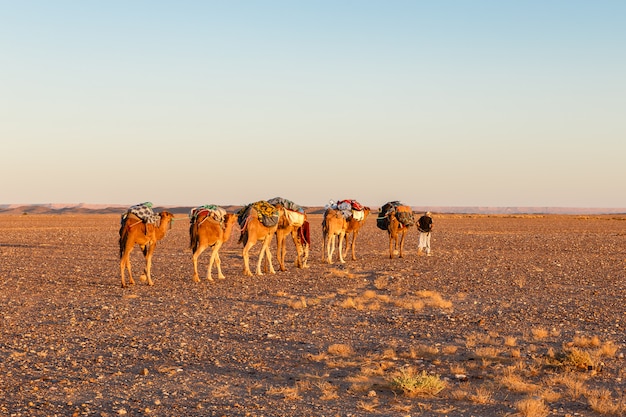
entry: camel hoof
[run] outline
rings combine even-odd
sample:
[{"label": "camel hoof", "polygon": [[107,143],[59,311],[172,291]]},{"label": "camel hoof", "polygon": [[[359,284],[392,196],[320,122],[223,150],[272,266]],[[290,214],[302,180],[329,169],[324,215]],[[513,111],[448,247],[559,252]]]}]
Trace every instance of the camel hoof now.
[{"label": "camel hoof", "polygon": [[218,276],[219,281],[220,280],[224,280],[225,278],[225,276]]}]

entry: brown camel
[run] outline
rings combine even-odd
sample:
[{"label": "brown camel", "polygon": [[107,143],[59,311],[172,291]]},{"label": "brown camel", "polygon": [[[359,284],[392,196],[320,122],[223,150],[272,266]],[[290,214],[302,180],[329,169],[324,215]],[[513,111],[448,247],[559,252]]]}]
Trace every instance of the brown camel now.
[{"label": "brown camel", "polygon": [[301,268],[308,268],[303,259],[305,249],[302,241],[300,238],[300,229],[306,220],[306,214],[293,211],[289,211],[280,204],[276,204],[275,207],[283,210],[284,215],[280,217],[276,231],[277,249],[277,257],[279,264],[280,271],[286,271],[285,265],[286,247],[286,240],[287,236],[291,235],[297,252],[295,263],[296,267]]},{"label": "brown camel", "polygon": [[174,217],[172,213],[165,211],[159,213],[160,221],[158,226],[150,223],[145,223],[139,218],[133,214],[128,214],[123,221],[119,233],[120,258],[121,286],[126,288],[125,275],[125,270],[128,269],[129,281],[129,285],[134,285],[131,268],[130,255],[135,245],[139,245],[143,252],[146,263],[145,267],[141,276],[141,280],[147,280],[148,285],[152,286],[153,282],[151,279],[151,267],[152,257],[158,241],[164,238],[167,232],[171,227],[171,223]]},{"label": "brown camel", "polygon": [[403,257],[403,250],[406,234],[408,232],[409,226],[413,223],[404,223],[400,221],[398,217],[401,212],[412,213],[410,207],[406,206],[399,206],[394,210],[389,211],[386,216],[388,220],[388,225],[387,229],[389,236],[389,245],[390,259],[392,259],[394,254],[398,254],[400,259]]},{"label": "brown camel", "polygon": [[[269,273],[275,274],[271,258],[270,244],[273,236],[278,228],[278,224],[271,227],[267,227],[259,220],[257,211],[253,206],[248,209],[246,219],[239,219],[245,221],[242,226],[241,235],[239,240],[244,246],[242,254],[244,261],[244,274],[248,276],[253,276],[249,266],[249,252],[258,240],[262,241],[262,245],[257,264],[256,275],[263,275],[261,268],[264,256],[266,256],[269,262]],[[283,214],[283,210],[279,208],[279,223],[280,218]]]},{"label": "brown camel", "polygon": [[219,254],[219,250],[226,241],[230,238],[233,227],[237,220],[237,215],[228,213],[224,217],[223,222],[216,220],[210,216],[208,212],[201,212],[190,225],[190,247],[193,253],[192,259],[194,268],[194,274],[193,279],[196,283],[200,281],[198,270],[198,259],[203,251],[210,247],[212,248],[207,274],[207,280],[213,281],[212,274],[212,267],[215,262],[218,274],[218,279],[224,279],[225,277],[222,272],[221,267],[221,260]]},{"label": "brown camel", "polygon": [[[347,255],[347,253],[350,246],[351,250],[352,260],[356,260],[355,251],[355,244],[360,228],[364,225],[367,218],[371,211],[369,207],[364,207],[363,212],[363,218],[359,220],[355,219],[353,215],[347,220],[346,233],[346,237],[345,239],[346,243],[345,250],[343,255],[344,259]],[[352,239],[350,243],[350,233],[352,233]]]},{"label": "brown camel", "polygon": [[340,263],[345,263],[342,252],[342,246],[346,231],[347,223],[342,211],[329,208],[325,211],[322,224],[323,238],[322,262],[327,262],[328,264],[332,264],[332,257],[335,250],[335,239],[337,236],[339,240],[338,247],[338,254]]}]

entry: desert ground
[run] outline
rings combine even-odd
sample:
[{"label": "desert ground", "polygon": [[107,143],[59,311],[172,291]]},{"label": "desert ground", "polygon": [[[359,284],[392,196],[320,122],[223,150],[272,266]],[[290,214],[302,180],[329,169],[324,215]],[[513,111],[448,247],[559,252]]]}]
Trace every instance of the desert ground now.
[{"label": "desert ground", "polygon": [[[0,215],[0,416],[455,416],[626,416],[626,371],[624,355],[626,340],[626,216],[519,215],[515,216],[434,214],[433,257],[417,257],[417,230],[409,230],[404,258],[389,258],[387,233],[376,228],[374,212],[367,220],[357,240],[357,259],[330,265],[321,262],[321,214],[309,214],[313,241],[308,270],[295,269],[293,243],[288,244],[288,271],[262,276],[244,277],[238,227],[221,251],[224,280],[194,282],[186,214],[178,214],[171,230],[156,248],[152,271],[153,287],[137,280],[143,261],[138,248],[132,256],[136,285],[125,289],[119,283],[118,214]],[[210,250],[200,257],[200,276],[205,277]],[[251,264],[255,265],[260,243],[252,251]]]}]

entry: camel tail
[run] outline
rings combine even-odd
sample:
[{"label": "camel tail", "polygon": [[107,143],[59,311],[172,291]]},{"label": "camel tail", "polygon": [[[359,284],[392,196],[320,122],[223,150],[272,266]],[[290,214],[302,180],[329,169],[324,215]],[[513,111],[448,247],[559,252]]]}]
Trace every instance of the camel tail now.
[{"label": "camel tail", "polygon": [[190,248],[194,253],[198,245],[198,239],[197,226],[196,222],[193,222],[190,226],[189,230],[190,242]]},{"label": "camel tail", "polygon": [[128,237],[128,229],[124,224],[120,230],[119,246],[120,250],[120,260],[123,256],[124,252],[126,245],[126,244]]}]

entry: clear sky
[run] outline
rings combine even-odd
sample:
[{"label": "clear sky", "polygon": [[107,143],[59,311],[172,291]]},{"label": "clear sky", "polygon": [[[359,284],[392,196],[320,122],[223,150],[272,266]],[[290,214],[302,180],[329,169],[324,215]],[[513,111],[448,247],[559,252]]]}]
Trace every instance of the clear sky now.
[{"label": "clear sky", "polygon": [[0,0],[0,204],[62,203],[133,204],[148,200],[160,205],[242,204],[279,196],[307,206],[323,205],[331,199],[354,199],[376,208],[393,199],[415,206],[509,206],[626,207],[626,1],[529,0],[525,1],[340,1],[18,1]]}]

